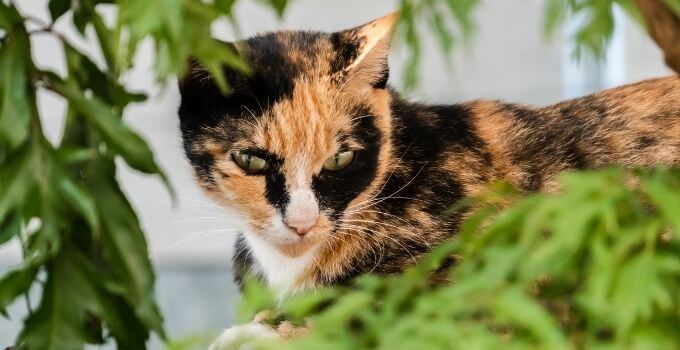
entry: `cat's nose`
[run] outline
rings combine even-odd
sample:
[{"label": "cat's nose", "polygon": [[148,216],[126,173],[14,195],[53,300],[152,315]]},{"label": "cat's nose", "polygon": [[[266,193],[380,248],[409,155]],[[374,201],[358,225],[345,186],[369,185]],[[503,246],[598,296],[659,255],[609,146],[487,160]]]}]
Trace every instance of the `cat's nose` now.
[{"label": "cat's nose", "polygon": [[294,230],[299,236],[303,236],[309,232],[318,222],[318,215],[310,215],[310,216],[294,218],[287,219],[285,222],[287,226]]}]

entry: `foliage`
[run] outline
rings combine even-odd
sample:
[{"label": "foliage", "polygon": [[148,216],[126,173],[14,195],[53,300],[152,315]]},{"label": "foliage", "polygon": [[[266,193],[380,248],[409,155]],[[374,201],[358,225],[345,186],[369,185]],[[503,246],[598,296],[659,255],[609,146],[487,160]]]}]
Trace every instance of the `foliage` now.
[{"label": "foliage", "polygon": [[[148,38],[153,42],[156,78],[161,84],[184,72],[188,55],[193,56],[212,72],[222,89],[228,89],[221,68],[224,64],[247,72],[248,68],[226,45],[210,37],[212,22],[222,19],[236,23],[232,10],[236,0],[48,0],[51,20],[46,23],[19,11],[12,1],[1,0],[0,10],[0,245],[17,240],[23,249],[23,262],[0,276],[0,312],[33,289],[41,298],[35,310],[31,308],[16,342],[29,349],[80,349],[85,343],[98,344],[114,340],[120,348],[143,348],[151,332],[164,337],[162,318],[154,297],[154,274],[148,256],[145,239],[136,216],[116,179],[116,159],[122,159],[132,168],[147,174],[154,174],[166,181],[145,141],[124,122],[122,118],[127,105],[145,101],[145,94],[128,91],[121,83],[121,77],[132,68],[135,54],[140,43]],[[407,84],[416,84],[415,70],[420,52],[417,18],[426,18],[448,54],[457,40],[472,32],[476,0],[402,0],[402,29],[413,55],[407,76]],[[66,117],[61,138],[52,144],[45,136],[37,106],[37,91],[48,92],[66,101]],[[59,42],[66,64],[65,71],[61,74],[36,66],[31,55],[31,37],[49,35]],[[611,14],[610,5],[624,1],[548,1],[567,13],[583,9],[603,8],[604,18]],[[86,52],[55,28],[56,21],[76,28],[82,39],[95,43],[97,53]],[[288,0],[259,0],[282,15],[287,6]],[[102,14],[106,11],[116,13],[113,23],[107,22]],[[555,16],[549,23],[556,23],[564,16]],[[593,26],[585,31],[594,31],[603,26]]]},{"label": "foliage", "polygon": [[[35,310],[30,310],[17,343],[31,349],[79,349],[86,343],[105,343],[112,337],[121,348],[143,349],[151,331],[164,338],[162,318],[154,297],[154,276],[144,237],[135,214],[116,179],[116,158],[121,158],[131,167],[143,173],[162,175],[145,141],[123,122],[122,114],[128,104],[144,101],[145,95],[128,91],[120,83],[120,76],[130,69],[138,43],[147,38],[153,38],[157,60],[156,73],[160,81],[183,72],[190,54],[197,58],[220,79],[224,63],[246,70],[245,66],[228,47],[210,38],[210,23],[220,17],[230,17],[233,1],[216,1],[211,4],[195,1],[164,0],[154,1],[121,0],[115,4],[118,14],[113,25],[106,25],[101,10],[115,5],[99,0],[53,0],[48,3],[52,22],[46,23],[20,13],[13,3],[0,2],[1,47],[0,52],[0,197],[0,243],[19,239],[25,255],[22,264],[6,272],[0,281],[0,309],[4,309],[32,287],[40,293],[40,302]],[[54,145],[44,135],[36,103],[37,90],[49,91],[67,102],[65,123],[61,139]],[[31,36],[50,35],[59,40],[67,65],[65,75],[36,67],[31,56]],[[54,28],[55,21],[70,21],[84,39],[96,40],[103,60],[95,61]],[[43,26],[36,30],[27,30],[28,24]]]},{"label": "foliage", "polygon": [[[424,36],[421,24],[423,20],[429,25],[427,29],[435,36],[444,55],[448,56],[456,45],[469,39],[474,32],[475,27],[474,20],[475,13],[481,4],[481,0],[400,0],[401,18],[398,37],[404,39],[409,49],[404,74],[404,84],[406,88],[414,88],[418,82],[417,70],[419,66],[422,52],[422,43],[420,39]],[[643,19],[634,0],[545,0],[545,7],[543,24],[546,37],[553,37],[566,21],[571,24],[569,34],[574,43],[574,58],[579,59],[585,54],[591,54],[598,58],[603,58],[608,44],[614,32],[615,25],[614,8],[619,7],[636,22],[642,23]],[[668,6],[680,17],[680,0],[664,0]]]},{"label": "foliage", "polygon": [[[558,195],[538,194],[523,198],[506,189],[494,191],[470,203],[477,208],[464,224],[456,239],[436,249],[420,263],[402,275],[389,277],[365,276],[350,287],[325,289],[292,298],[280,308],[291,319],[301,324],[310,321],[314,328],[309,335],[291,343],[262,343],[259,347],[269,349],[408,349],[540,348],[561,349],[584,348],[617,348],[678,349],[680,343],[680,237],[680,170],[641,171],[633,174],[615,168],[598,172],[569,174],[560,178],[564,191]],[[434,286],[428,279],[445,257],[453,255],[460,257],[449,273],[452,284]],[[246,294],[246,309],[267,308],[265,293],[251,287]]]}]

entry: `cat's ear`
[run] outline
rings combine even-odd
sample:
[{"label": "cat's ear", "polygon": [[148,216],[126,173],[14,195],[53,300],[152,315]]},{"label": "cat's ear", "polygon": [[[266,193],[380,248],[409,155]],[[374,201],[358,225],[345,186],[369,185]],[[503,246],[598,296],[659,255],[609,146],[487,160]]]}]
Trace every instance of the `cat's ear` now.
[{"label": "cat's ear", "polygon": [[347,79],[353,80],[357,83],[368,84],[375,88],[385,88],[389,73],[388,60],[391,39],[400,14],[396,12],[355,28],[332,34],[332,38],[336,54],[336,71]]}]

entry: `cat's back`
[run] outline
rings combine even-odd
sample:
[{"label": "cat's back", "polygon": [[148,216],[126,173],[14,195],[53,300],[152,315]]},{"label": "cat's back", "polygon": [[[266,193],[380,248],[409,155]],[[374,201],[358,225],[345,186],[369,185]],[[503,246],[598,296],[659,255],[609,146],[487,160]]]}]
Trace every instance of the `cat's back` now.
[{"label": "cat's back", "polygon": [[680,166],[680,76],[648,80],[603,91],[590,95],[539,108],[494,101],[475,101],[463,105],[470,110],[472,123],[480,138],[484,141],[496,165],[504,170],[503,176],[530,190],[544,188],[558,172],[569,169],[597,168],[612,165],[633,167],[642,166]]}]

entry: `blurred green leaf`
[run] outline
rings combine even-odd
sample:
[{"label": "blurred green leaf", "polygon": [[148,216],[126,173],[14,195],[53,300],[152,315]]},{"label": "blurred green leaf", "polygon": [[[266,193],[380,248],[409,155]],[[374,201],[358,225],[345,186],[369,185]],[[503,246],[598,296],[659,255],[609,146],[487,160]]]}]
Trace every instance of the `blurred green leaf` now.
[{"label": "blurred green leaf", "polygon": [[35,266],[27,266],[25,265],[18,268],[11,269],[0,278],[0,309],[4,310],[8,306],[19,296],[27,292],[34,281],[38,270]]},{"label": "blurred green leaf", "polygon": [[64,14],[71,8],[71,0],[51,0],[48,4],[49,13],[53,22],[55,22]]},{"label": "blurred green leaf", "polygon": [[11,148],[15,148],[27,138],[29,123],[31,115],[29,103],[31,103],[28,91],[29,86],[30,52],[27,34],[19,29],[14,29],[5,39],[0,55],[0,110],[0,143],[6,143]]},{"label": "blurred green leaf", "polygon": [[116,115],[106,104],[95,98],[88,98],[75,84],[63,81],[54,74],[48,74],[49,78],[50,86],[56,92],[68,99],[75,109],[91,123],[95,126],[105,139],[109,145],[115,149],[126,161],[130,166],[140,171],[147,173],[158,173],[159,170],[153,159],[152,153],[142,138],[127,127],[122,121],[120,115]]}]

